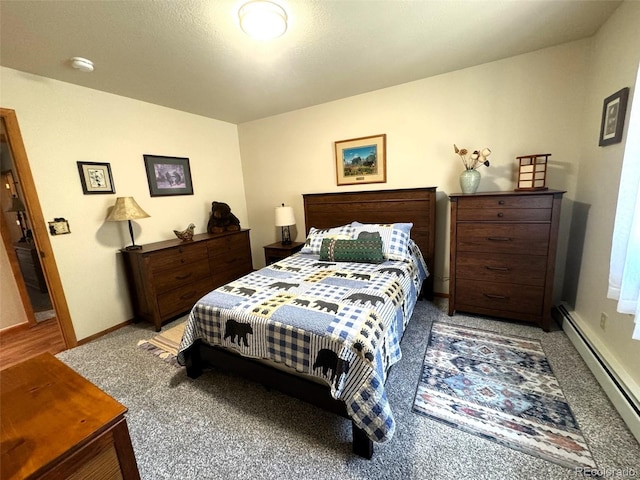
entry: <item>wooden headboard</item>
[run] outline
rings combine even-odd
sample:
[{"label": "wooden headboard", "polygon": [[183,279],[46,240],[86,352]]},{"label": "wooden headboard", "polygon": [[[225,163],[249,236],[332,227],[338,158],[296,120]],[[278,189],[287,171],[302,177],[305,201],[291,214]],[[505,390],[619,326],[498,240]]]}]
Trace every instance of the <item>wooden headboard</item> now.
[{"label": "wooden headboard", "polygon": [[411,236],[422,252],[431,274],[425,283],[424,294],[431,299],[433,295],[433,274],[435,255],[435,233],[436,187],[420,188],[320,194],[304,194],[305,229],[308,235],[310,227],[321,228],[329,228],[357,221],[364,223],[413,223]]}]

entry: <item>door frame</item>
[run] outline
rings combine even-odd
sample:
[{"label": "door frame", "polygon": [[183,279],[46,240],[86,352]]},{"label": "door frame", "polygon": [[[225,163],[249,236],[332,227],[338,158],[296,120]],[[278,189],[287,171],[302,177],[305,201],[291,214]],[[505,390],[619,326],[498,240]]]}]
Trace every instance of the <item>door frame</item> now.
[{"label": "door frame", "polygon": [[15,111],[0,107],[0,117],[4,122],[7,136],[7,140],[13,159],[15,170],[14,175],[21,186],[25,205],[31,224],[34,242],[39,254],[42,268],[53,306],[64,340],[67,349],[77,346],[77,341],[61,280],[50,241],[49,234],[41,208],[23,140]]}]

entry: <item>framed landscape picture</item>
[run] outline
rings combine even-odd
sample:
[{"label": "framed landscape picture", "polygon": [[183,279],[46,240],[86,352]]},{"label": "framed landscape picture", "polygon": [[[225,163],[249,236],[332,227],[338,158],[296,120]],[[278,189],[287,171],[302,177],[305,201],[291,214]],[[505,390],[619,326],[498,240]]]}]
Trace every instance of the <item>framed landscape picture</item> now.
[{"label": "framed landscape picture", "polygon": [[113,182],[111,170],[109,163],[90,162],[83,162],[79,161],[77,162],[82,188],[84,194],[111,194],[115,193],[115,188]]},{"label": "framed landscape picture", "polygon": [[337,185],[347,185],[373,183],[386,183],[386,134],[357,138],[348,140],[336,141],[335,146],[337,181]]},{"label": "framed landscape picture", "polygon": [[162,156],[143,154],[151,197],[162,196],[185,195],[193,195],[193,191],[192,180],[188,158]]},{"label": "framed landscape picture", "polygon": [[606,98],[604,101],[601,124],[601,129],[599,142],[599,146],[605,146],[621,142],[623,133],[627,102],[628,100],[629,88],[627,87]]}]

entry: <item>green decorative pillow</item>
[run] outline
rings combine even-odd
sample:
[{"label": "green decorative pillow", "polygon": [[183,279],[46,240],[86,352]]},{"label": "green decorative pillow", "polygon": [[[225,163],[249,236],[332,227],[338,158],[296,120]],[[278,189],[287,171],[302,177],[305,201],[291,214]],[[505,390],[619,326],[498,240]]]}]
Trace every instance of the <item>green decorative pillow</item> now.
[{"label": "green decorative pillow", "polygon": [[369,263],[381,263],[385,261],[383,253],[383,244],[381,238],[356,239],[348,240],[325,238],[322,242],[320,252],[320,260],[327,261],[346,262]]}]

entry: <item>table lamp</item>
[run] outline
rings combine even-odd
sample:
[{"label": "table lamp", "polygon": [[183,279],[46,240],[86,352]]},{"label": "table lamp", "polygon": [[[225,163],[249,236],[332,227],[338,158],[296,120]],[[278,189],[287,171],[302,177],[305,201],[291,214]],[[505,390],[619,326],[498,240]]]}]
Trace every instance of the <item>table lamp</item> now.
[{"label": "table lamp", "polygon": [[127,250],[134,250],[142,248],[141,246],[135,244],[133,230],[131,220],[151,217],[136,203],[133,197],[118,197],[115,204],[107,218],[106,221],[122,221],[127,220],[132,243],[133,244],[124,248]]},{"label": "table lamp", "polygon": [[276,227],[282,227],[282,239],[281,243],[284,245],[291,245],[290,226],[296,225],[295,218],[293,208],[289,206],[282,205],[281,207],[276,207],[275,212],[275,223]]},{"label": "table lamp", "polygon": [[22,237],[18,242],[24,242],[27,240],[26,233],[26,209],[21,199],[15,195],[11,199],[11,205],[7,212],[11,212],[16,213],[17,217],[17,223],[21,230]]}]

